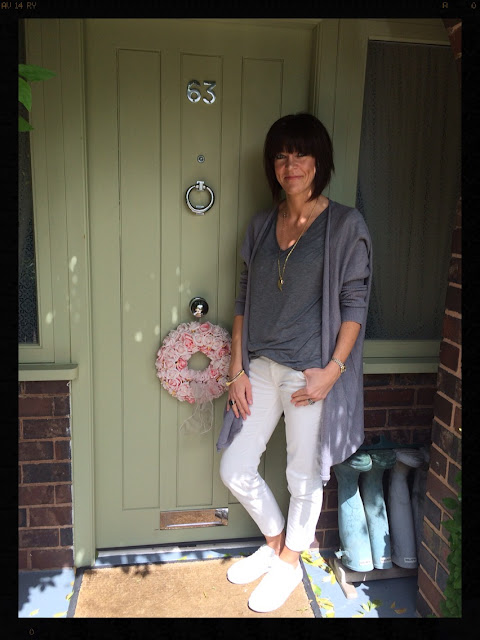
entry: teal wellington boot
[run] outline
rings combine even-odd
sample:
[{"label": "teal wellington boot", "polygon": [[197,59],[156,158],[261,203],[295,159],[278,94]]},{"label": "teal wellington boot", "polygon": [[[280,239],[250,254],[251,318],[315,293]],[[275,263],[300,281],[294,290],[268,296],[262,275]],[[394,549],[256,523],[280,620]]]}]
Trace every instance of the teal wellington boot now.
[{"label": "teal wellington boot", "polygon": [[418,564],[417,559],[415,531],[410,492],[408,484],[408,475],[412,469],[420,467],[424,461],[424,453],[416,449],[396,449],[397,460],[390,472],[388,502],[388,510],[392,555],[393,562],[401,568],[416,568]]},{"label": "teal wellington boot", "polygon": [[335,554],[340,558],[343,565],[352,570],[362,572],[371,571],[373,566],[369,534],[365,512],[359,489],[359,477],[360,473],[368,471],[372,468],[372,462],[370,456],[365,452],[357,452],[342,463],[333,466],[338,485],[338,515],[339,535],[342,549]]},{"label": "teal wellington boot", "polygon": [[414,479],[411,494],[411,500],[414,525],[416,542],[417,556],[418,558],[422,538],[423,526],[424,504],[425,500],[427,479],[430,456],[428,451],[424,446],[418,450],[423,453],[424,461],[420,466],[414,470]]},{"label": "teal wellington boot", "polygon": [[393,467],[396,462],[396,454],[394,450],[385,450],[369,451],[372,462],[372,469],[360,475],[360,489],[366,515],[371,547],[373,563],[376,569],[387,569],[392,567],[389,525],[384,497],[383,484],[384,471]]}]

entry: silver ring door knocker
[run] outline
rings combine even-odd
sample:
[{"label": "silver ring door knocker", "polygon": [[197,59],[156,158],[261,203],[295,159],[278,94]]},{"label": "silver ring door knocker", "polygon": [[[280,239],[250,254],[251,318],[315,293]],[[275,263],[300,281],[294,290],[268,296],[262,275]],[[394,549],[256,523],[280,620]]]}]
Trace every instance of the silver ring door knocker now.
[{"label": "silver ring door knocker", "polygon": [[[203,215],[213,206],[214,202],[214,194],[212,190],[206,185],[204,181],[198,180],[195,185],[190,186],[186,192],[186,201],[187,205],[191,211],[197,215]],[[210,195],[210,201],[207,205],[203,206],[194,206],[190,201],[190,193],[195,189],[201,191],[207,191]]]}]

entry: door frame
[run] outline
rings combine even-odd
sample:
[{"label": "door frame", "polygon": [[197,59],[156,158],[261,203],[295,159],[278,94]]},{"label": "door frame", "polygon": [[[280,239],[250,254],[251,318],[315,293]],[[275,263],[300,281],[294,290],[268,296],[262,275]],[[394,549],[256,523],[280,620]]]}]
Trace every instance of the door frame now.
[{"label": "door frame", "polygon": [[[89,212],[87,152],[87,136],[84,53],[85,43],[85,19],[26,20],[29,63],[48,67],[52,48],[56,50],[60,62],[57,74],[61,83],[61,104],[51,104],[45,98],[45,108],[61,115],[62,131],[65,143],[63,150],[65,205],[64,236],[68,251],[69,293],[75,288],[75,304],[70,304],[69,314],[70,332],[70,361],[78,366],[78,375],[71,383],[71,415],[73,506],[73,547],[75,567],[94,566],[96,555],[95,524],[94,423],[93,360],[91,302],[91,258],[89,242],[90,217]],[[273,19],[260,21],[265,25],[283,27],[288,23],[312,31],[313,42],[309,107],[332,132],[336,69],[336,42],[339,19]],[[258,24],[258,20],[235,19],[219,21],[227,23]],[[42,29],[49,33],[42,39]],[[83,310],[79,320],[78,309]],[[47,139],[40,144],[50,144]]]}]

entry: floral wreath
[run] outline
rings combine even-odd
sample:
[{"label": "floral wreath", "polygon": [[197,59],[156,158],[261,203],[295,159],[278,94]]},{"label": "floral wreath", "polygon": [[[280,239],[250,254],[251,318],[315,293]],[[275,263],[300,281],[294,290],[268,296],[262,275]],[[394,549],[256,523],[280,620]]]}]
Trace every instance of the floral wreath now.
[{"label": "floral wreath", "polygon": [[[157,353],[155,364],[157,371],[157,376],[166,390],[180,401],[186,401],[192,404],[196,402],[205,402],[220,397],[226,390],[226,380],[230,363],[231,341],[229,333],[222,327],[206,322],[202,323],[194,321],[189,323],[182,323],[167,335]],[[193,370],[188,368],[188,362],[191,356],[198,352],[203,352],[210,360],[209,365],[203,370]]]}]

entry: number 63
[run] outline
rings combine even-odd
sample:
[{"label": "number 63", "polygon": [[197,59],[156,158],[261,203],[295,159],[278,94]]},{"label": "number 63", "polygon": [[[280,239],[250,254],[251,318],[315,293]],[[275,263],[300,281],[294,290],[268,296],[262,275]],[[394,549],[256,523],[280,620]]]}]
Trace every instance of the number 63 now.
[{"label": "number 63", "polygon": [[[191,80],[187,85],[187,98],[193,103],[199,102],[202,97],[200,89],[200,85],[199,81],[195,80]],[[210,99],[203,97],[203,101],[207,104],[212,104],[216,101],[216,96],[213,90],[216,86],[216,82],[212,81],[204,81],[203,85],[207,87],[206,92],[210,97]]]}]

